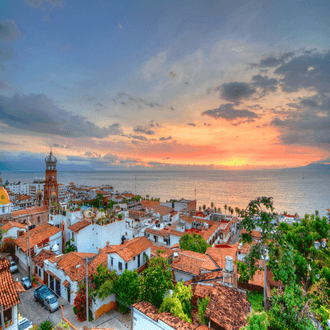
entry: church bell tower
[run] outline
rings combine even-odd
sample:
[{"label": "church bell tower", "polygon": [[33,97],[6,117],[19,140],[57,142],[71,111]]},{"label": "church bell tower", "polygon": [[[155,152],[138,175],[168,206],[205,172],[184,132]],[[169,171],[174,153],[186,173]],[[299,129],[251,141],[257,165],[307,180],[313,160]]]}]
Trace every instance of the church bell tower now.
[{"label": "church bell tower", "polygon": [[54,203],[52,202],[58,203],[58,192],[57,173],[56,166],[57,160],[53,155],[51,150],[50,153],[45,159],[46,167],[45,176],[44,197],[44,205],[51,207],[50,203]]}]

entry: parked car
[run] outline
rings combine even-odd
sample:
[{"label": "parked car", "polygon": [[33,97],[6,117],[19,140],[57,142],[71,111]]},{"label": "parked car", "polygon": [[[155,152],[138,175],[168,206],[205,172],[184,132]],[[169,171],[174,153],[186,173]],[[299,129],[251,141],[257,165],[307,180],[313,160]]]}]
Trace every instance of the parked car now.
[{"label": "parked car", "polygon": [[18,271],[18,268],[16,263],[12,261],[10,267],[11,274],[12,273],[14,273]]},{"label": "parked car", "polygon": [[24,277],[21,279],[21,283],[26,290],[32,287],[32,283],[29,277]]},{"label": "parked car", "polygon": [[44,299],[44,307],[47,309],[51,312],[53,312],[59,309],[59,304],[57,299],[53,293],[52,295],[48,296]]},{"label": "parked car", "polygon": [[33,326],[32,325],[28,319],[24,318],[23,318],[19,320],[19,323],[18,330],[27,330],[32,329]]},{"label": "parked car", "polygon": [[50,290],[46,285],[44,285],[34,290],[34,300],[39,302],[43,307],[44,304],[44,299],[48,296],[53,294]]}]

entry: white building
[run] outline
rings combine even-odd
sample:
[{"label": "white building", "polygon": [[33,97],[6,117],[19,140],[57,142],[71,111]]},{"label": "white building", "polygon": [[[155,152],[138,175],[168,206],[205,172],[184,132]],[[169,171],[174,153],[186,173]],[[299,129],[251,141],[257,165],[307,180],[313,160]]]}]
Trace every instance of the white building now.
[{"label": "white building", "polygon": [[37,194],[37,192],[40,190],[42,198],[43,198],[44,194],[44,191],[45,179],[41,178],[36,178],[33,180],[34,181],[29,183],[29,193],[28,193],[35,201]]},{"label": "white building", "polygon": [[10,182],[7,186],[6,184],[6,189],[7,189],[16,194],[27,195],[29,194],[29,185],[28,183],[14,182]]},{"label": "white building", "polygon": [[62,233],[60,229],[48,223],[44,223],[18,237],[14,242],[16,246],[15,249],[15,254],[19,261],[19,265],[25,270],[28,270],[28,265],[32,268],[31,256],[33,251],[36,254],[42,249],[50,250],[56,246],[57,251],[62,251]]},{"label": "white building", "polygon": [[132,240],[119,245],[111,246],[108,243],[103,250],[108,256],[108,267],[110,271],[115,270],[119,275],[126,269],[131,271],[138,270],[140,273],[145,267],[147,259],[148,257],[150,260],[152,242],[145,237],[139,237]]},{"label": "white building", "polygon": [[5,231],[7,231],[3,233],[3,240],[8,237],[11,237],[15,239],[24,234],[27,230],[27,226],[23,224],[13,221],[9,221],[0,227],[0,228]]},{"label": "white building", "polygon": [[297,213],[294,215],[284,214],[280,214],[278,219],[279,221],[279,223],[287,223],[291,225],[294,223],[300,222],[301,219],[300,218]]}]

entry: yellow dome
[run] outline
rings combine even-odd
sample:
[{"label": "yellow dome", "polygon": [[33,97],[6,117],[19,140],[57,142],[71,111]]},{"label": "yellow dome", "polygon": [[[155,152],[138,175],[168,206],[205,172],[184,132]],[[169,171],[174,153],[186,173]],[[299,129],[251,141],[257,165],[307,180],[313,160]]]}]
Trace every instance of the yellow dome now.
[{"label": "yellow dome", "polygon": [[56,192],[51,192],[53,193],[51,194],[56,196]]},{"label": "yellow dome", "polygon": [[0,187],[0,205],[2,205],[9,204],[10,202],[9,196],[7,192],[4,187]]},{"label": "yellow dome", "polygon": [[41,190],[40,189],[36,192],[39,194],[42,194]]}]

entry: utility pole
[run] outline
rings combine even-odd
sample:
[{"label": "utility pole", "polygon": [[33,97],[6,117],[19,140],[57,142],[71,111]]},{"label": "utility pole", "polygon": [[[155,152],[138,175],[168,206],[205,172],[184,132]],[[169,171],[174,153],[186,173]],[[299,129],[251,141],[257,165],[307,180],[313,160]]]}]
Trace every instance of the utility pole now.
[{"label": "utility pole", "polygon": [[3,310],[3,306],[2,305],[0,306],[1,312],[1,319],[2,329],[5,329],[4,316]]},{"label": "utility pole", "polygon": [[86,253],[86,313],[87,327],[89,330],[89,314],[88,297],[88,256]]},{"label": "utility pole", "polygon": [[135,196],[136,194],[136,175],[135,177]]},{"label": "utility pole", "polygon": [[28,273],[30,280],[31,278],[31,274],[30,259],[30,240],[29,227],[31,223],[30,222],[30,221],[27,222],[28,226]]}]

